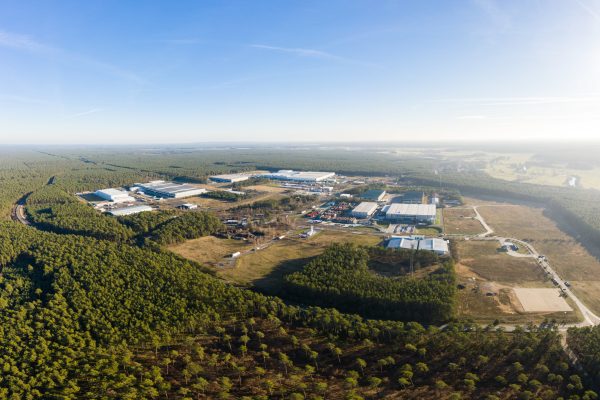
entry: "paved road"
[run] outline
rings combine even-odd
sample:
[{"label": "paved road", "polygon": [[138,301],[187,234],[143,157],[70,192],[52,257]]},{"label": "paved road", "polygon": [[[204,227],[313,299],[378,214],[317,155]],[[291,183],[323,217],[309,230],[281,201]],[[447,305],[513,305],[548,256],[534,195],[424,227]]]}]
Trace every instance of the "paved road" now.
[{"label": "paved road", "polygon": [[32,224],[28,221],[26,215],[24,206],[29,193],[19,199],[17,203],[13,207],[11,214],[11,218],[15,221],[23,224],[28,226]]}]

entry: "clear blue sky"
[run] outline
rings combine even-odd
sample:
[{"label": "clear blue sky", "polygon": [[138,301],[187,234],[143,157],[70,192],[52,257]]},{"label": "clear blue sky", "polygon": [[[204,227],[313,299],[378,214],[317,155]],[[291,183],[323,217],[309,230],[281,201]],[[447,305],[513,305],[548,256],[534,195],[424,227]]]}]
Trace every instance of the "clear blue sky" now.
[{"label": "clear blue sky", "polygon": [[159,143],[217,141],[328,140],[351,141],[366,140],[503,139],[580,139],[600,136],[600,0],[544,0],[282,1],[122,1],[97,0],[75,1],[0,1],[0,143]]}]

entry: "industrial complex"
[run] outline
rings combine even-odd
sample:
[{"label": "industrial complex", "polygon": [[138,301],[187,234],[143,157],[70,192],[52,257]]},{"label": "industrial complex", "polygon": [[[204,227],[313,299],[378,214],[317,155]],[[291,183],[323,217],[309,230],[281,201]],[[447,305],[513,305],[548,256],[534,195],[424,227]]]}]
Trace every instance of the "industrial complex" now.
[{"label": "industrial complex", "polygon": [[374,214],[378,207],[378,204],[374,202],[362,202],[351,211],[351,215],[356,218],[360,218],[362,219],[367,218],[372,215]]},{"label": "industrial complex", "polygon": [[99,197],[105,200],[110,202],[117,203],[134,202],[136,200],[128,194],[128,192],[112,188],[97,190],[94,194]]},{"label": "industrial complex", "polygon": [[360,195],[360,198],[367,200],[376,201],[383,201],[386,195],[386,191],[384,190],[378,190],[372,189],[374,190],[368,190]]},{"label": "industrial complex", "polygon": [[182,198],[200,195],[207,192],[206,189],[193,186],[189,184],[184,184],[160,180],[156,180],[143,184],[135,184],[144,194],[164,198]]},{"label": "industrial complex", "polygon": [[226,174],[210,176],[209,179],[214,182],[221,183],[234,183],[248,180],[250,178],[256,175],[256,173],[237,173],[235,174]]},{"label": "industrial complex", "polygon": [[328,172],[306,171],[282,170],[278,170],[280,171],[259,175],[262,177],[270,179],[303,182],[320,182],[326,180],[331,179],[335,176],[335,172]]},{"label": "industrial complex", "polygon": [[414,223],[422,223],[431,224],[435,223],[437,213],[435,204],[414,204],[394,203],[386,207],[385,214],[386,212],[386,219],[399,222]]}]

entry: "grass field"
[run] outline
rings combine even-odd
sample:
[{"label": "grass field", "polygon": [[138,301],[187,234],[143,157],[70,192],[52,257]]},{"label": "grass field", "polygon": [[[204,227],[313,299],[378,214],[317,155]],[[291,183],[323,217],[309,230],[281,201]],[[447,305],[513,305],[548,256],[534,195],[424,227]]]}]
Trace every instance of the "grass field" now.
[{"label": "grass field", "polygon": [[[489,161],[484,171],[493,177],[509,181],[517,181],[535,184],[539,184],[555,186],[565,186],[567,181],[571,176],[575,176],[579,177],[581,186],[585,188],[591,188],[600,189],[600,168],[580,169],[570,168],[564,165],[544,166],[527,163],[531,158],[531,154],[508,154]],[[522,169],[522,164],[527,164],[527,170]]]},{"label": "grass field", "polygon": [[215,199],[199,197],[191,197],[186,199],[186,202],[197,204],[201,208],[216,211],[225,210],[247,204],[250,204],[259,201],[273,199],[279,199],[285,196],[277,192],[260,192],[254,196],[240,201],[231,202]]},{"label": "grass field", "polygon": [[485,232],[480,222],[476,218],[475,220],[476,214],[472,209],[466,208],[447,208],[443,210],[444,230],[446,234],[461,234],[472,235]]},{"label": "grass field", "polygon": [[553,268],[558,272],[560,276],[568,280],[600,280],[600,261],[591,255],[573,238],[560,230],[554,222],[544,215],[542,209],[523,206],[501,206],[487,206],[479,207],[479,211],[486,221],[495,231],[497,235],[512,237],[530,242],[539,252],[547,256]]},{"label": "grass field", "polygon": [[198,262],[205,265],[209,265],[213,266],[225,260],[224,258],[238,251],[244,251],[252,248],[252,245],[239,240],[227,239],[221,239],[211,236],[207,236],[196,239],[190,240],[180,244],[169,246],[168,249],[184,257]]},{"label": "grass field", "polygon": [[498,252],[499,244],[497,241],[457,241],[456,246],[460,262],[476,274],[487,280],[491,281],[500,282],[504,284],[524,284],[527,282],[543,282],[547,280],[542,269],[533,259],[513,257],[502,252]]},{"label": "grass field", "polygon": [[250,286],[273,292],[278,291],[283,275],[298,270],[303,266],[313,257],[322,253],[327,246],[334,243],[350,242],[363,245],[376,245],[382,240],[379,236],[365,234],[355,234],[345,231],[336,231],[324,230],[307,239],[294,238],[290,237],[277,242],[262,250],[241,256],[237,261],[235,268],[225,269],[218,272],[220,276],[229,281],[239,284]]}]

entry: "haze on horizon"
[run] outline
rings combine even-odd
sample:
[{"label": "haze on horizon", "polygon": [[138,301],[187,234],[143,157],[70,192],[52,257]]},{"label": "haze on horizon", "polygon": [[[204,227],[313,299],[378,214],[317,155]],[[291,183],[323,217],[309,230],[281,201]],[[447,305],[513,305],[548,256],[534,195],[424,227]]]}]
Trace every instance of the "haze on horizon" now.
[{"label": "haze on horizon", "polygon": [[113,0],[43,2],[0,1],[0,144],[29,143],[79,144],[84,143],[179,143],[220,141],[325,141],[538,140],[595,140],[600,130],[600,0],[545,1],[527,0],[399,1],[354,1],[258,2],[238,1],[122,2]]}]

